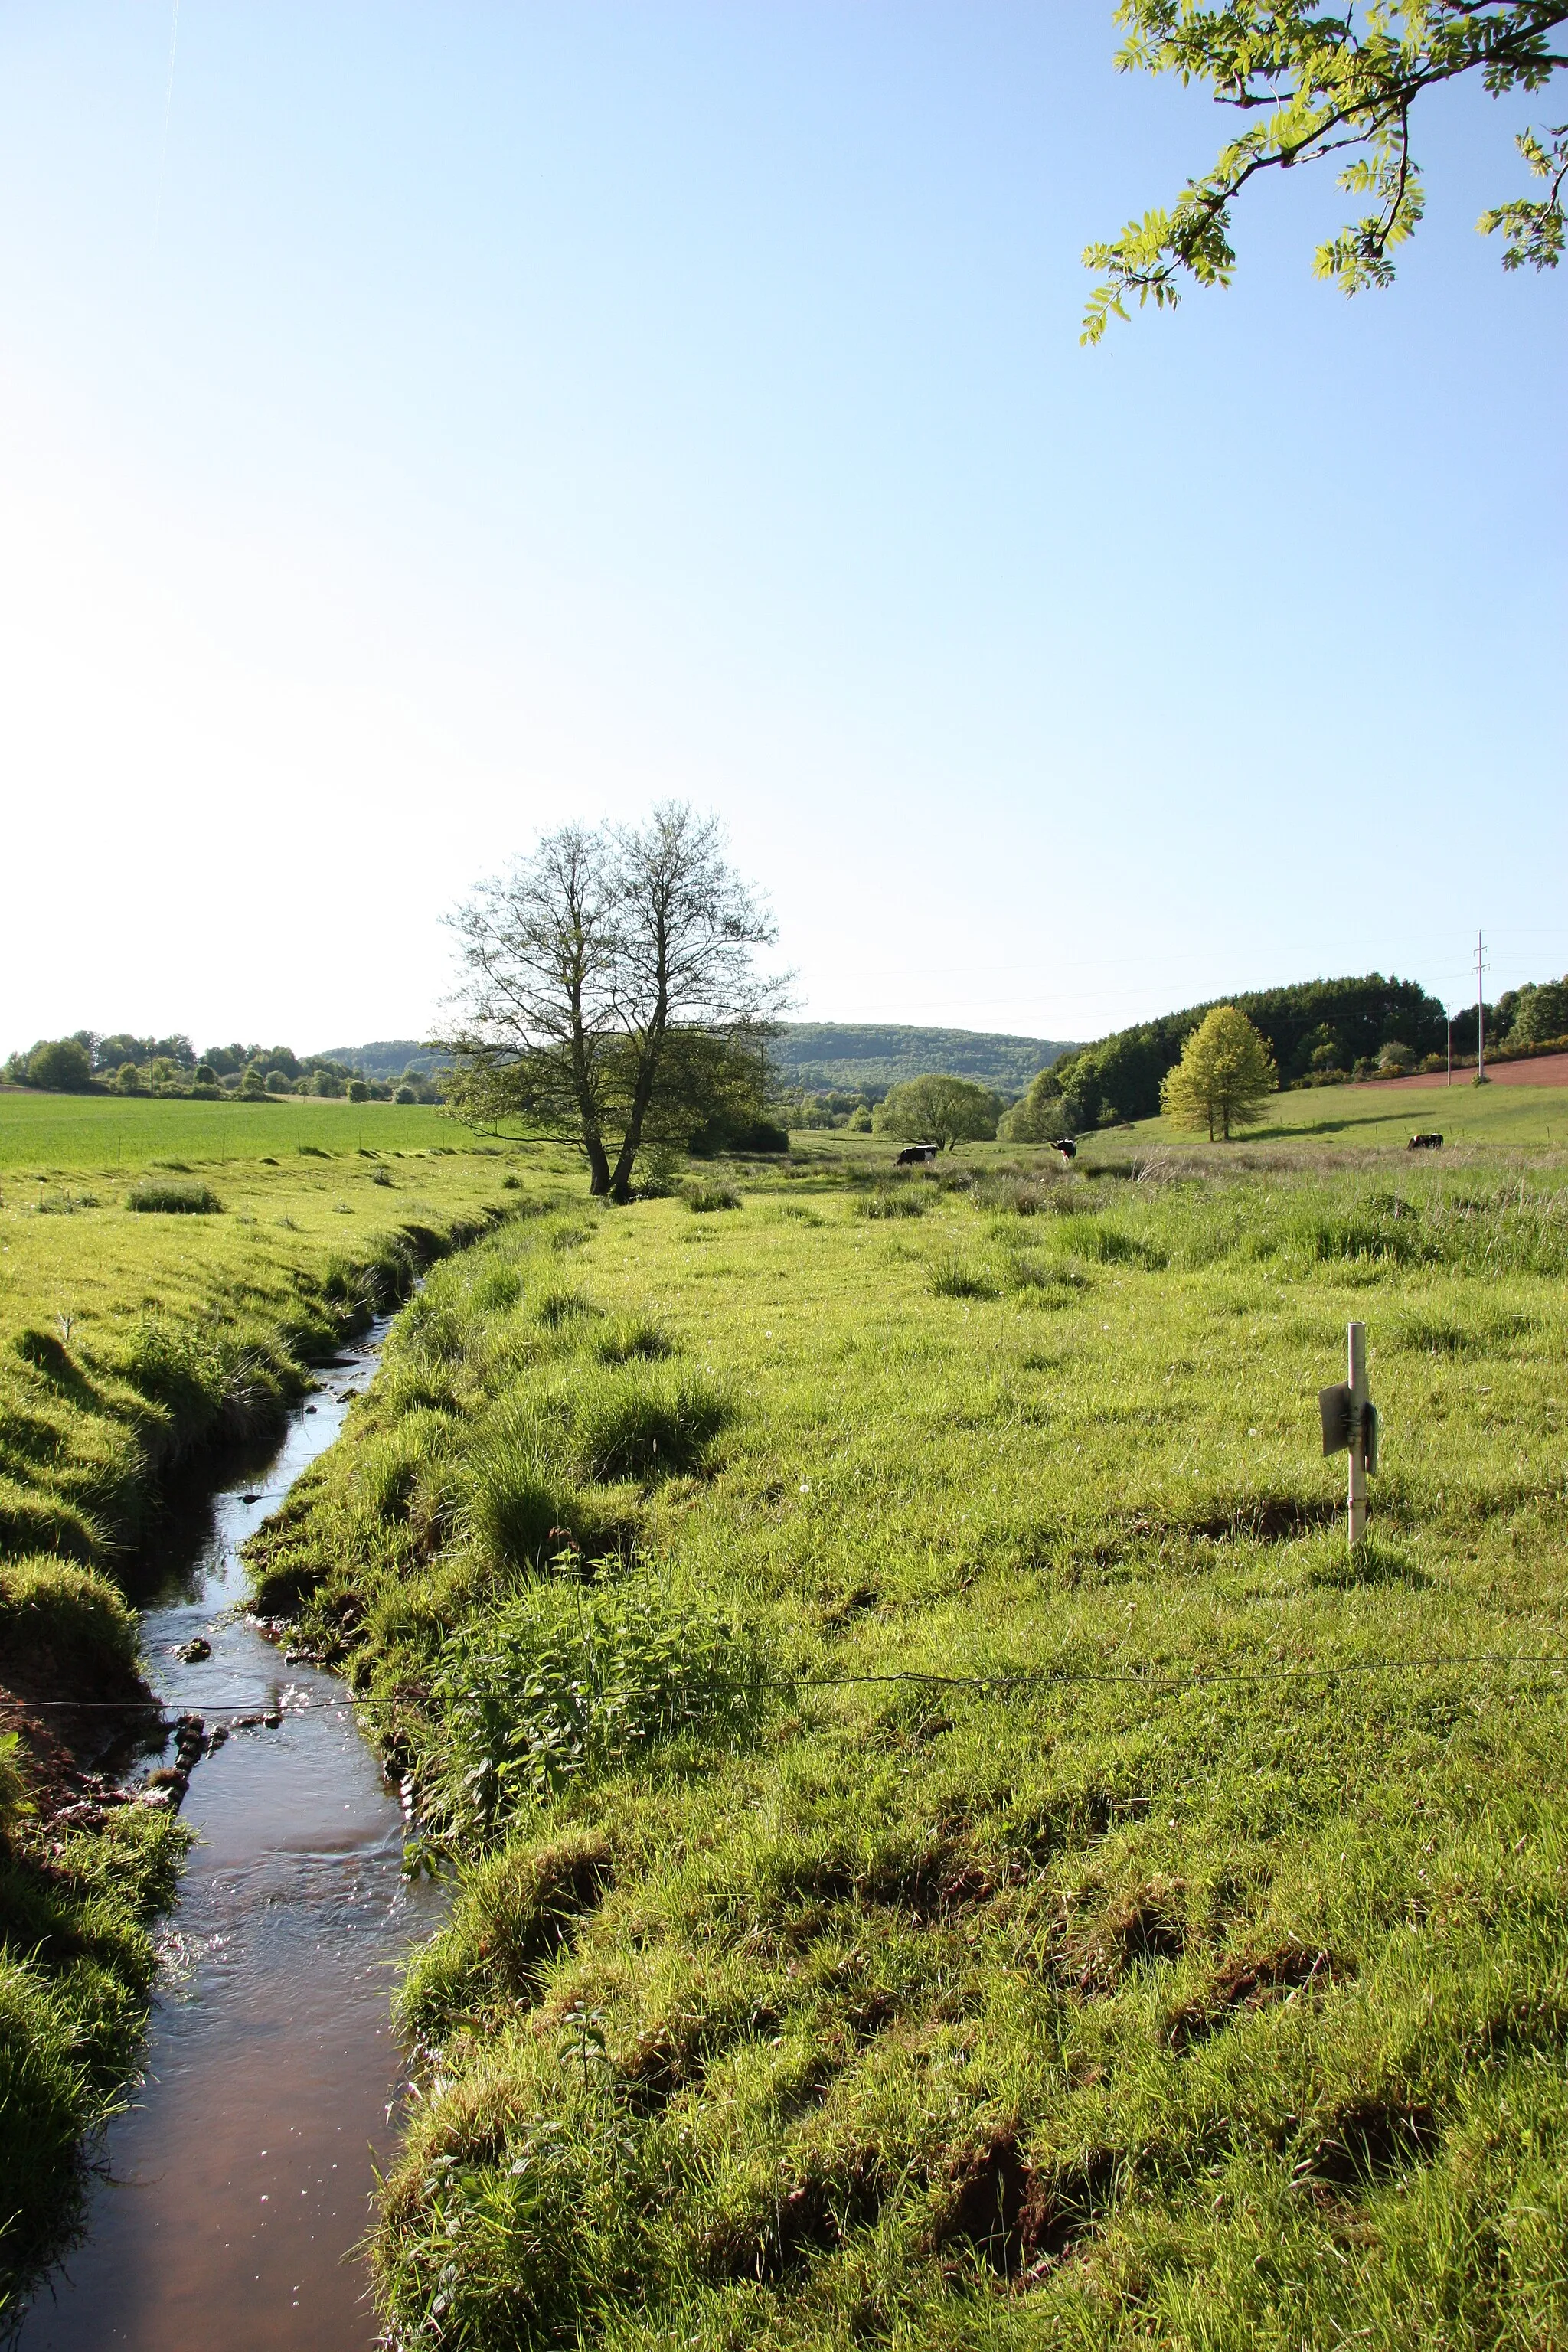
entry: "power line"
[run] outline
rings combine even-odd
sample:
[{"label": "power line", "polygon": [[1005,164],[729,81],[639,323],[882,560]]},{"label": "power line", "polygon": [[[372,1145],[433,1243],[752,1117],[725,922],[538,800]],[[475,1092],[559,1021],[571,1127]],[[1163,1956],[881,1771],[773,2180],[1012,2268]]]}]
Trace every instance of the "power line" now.
[{"label": "power line", "polygon": [[1409,1674],[1484,1666],[1519,1667],[1552,1675],[1568,1671],[1568,1656],[1544,1660],[1504,1654],[1479,1654],[1414,1659],[1385,1657],[1333,1664],[1310,1662],[1247,1669],[1195,1670],[1188,1675],[1151,1675],[1133,1669],[1089,1671],[1066,1668],[1009,1669],[988,1675],[964,1675],[911,1670],[880,1674],[797,1677],[799,1687],[826,1688],[904,1684],[1002,1691],[1023,1686],[1061,1685],[1123,1685],[1142,1689],[1189,1690],[1226,1684],[1251,1684],[1297,1676],[1331,1678],[1373,1673]]}]

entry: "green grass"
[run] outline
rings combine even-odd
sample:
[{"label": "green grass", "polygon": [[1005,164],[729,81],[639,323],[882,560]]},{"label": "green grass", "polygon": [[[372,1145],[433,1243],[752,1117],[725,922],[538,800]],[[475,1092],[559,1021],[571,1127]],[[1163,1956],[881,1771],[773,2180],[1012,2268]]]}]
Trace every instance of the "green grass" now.
[{"label": "green grass", "polygon": [[208,1168],[300,1150],[342,1157],[365,1147],[381,1151],[468,1148],[469,1133],[432,1107],[282,1097],[253,1103],[39,1094],[19,1089],[0,1089],[0,1176],[127,1173],[170,1156]]},{"label": "green grass", "polygon": [[[1495,1083],[1479,1088],[1471,1083],[1473,1073],[1456,1074],[1453,1086],[1408,1087],[1374,1082],[1289,1092],[1270,1097],[1263,1123],[1248,1132],[1242,1148],[1271,1140],[1334,1143],[1376,1148],[1403,1147],[1414,1131],[1436,1129],[1445,1135],[1445,1147],[1479,1145],[1521,1150],[1568,1148],[1568,1088]],[[1163,1118],[1140,1122],[1138,1139],[1184,1146],[1190,1140]]]},{"label": "green grass", "polygon": [[[518,1205],[494,1153],[364,1154],[229,1158],[217,1196],[185,1166],[63,1188],[5,1185],[0,1228],[0,1722],[25,1720],[29,1699],[136,1698],[134,1618],[111,1580],[148,1534],[162,1479],[205,1449],[266,1440],[342,1338],[405,1295],[418,1269]],[[179,1828],[127,1807],[90,1830],[54,1822],[62,1789],[47,1740],[0,1753],[0,2337],[22,2284],[68,2233],[79,2205],[81,2142],[121,2095],[145,2014],[155,1966],[149,1922],[174,1892]],[[19,1103],[31,1116],[37,1097],[0,1097],[0,1136]],[[206,1106],[154,1106],[181,1117]]]},{"label": "green grass", "polygon": [[[427,1853],[459,1871],[451,1924],[416,1957],[402,1999],[426,2092],[381,2201],[373,2259],[395,2338],[446,2346],[821,2346],[1542,2347],[1568,2340],[1568,1796],[1563,1682],[1568,1664],[1568,1196],[1561,1160],[1476,1146],[1436,1167],[1325,1139],[1200,1152],[1110,1137],[1074,1173],[982,1148],[921,1179],[922,1219],[865,1217],[887,1154],[824,1138],[723,1218],[691,1218],[677,1200],[527,1218],[435,1271],[346,1433],[255,1546],[258,1591],[351,1675],[366,1717],[418,1792]],[[1365,1320],[1386,1439],[1369,1542],[1347,1555],[1339,1465],[1320,1459],[1316,1389],[1341,1377],[1348,1318]],[[700,1433],[673,1468],[637,1437],[677,1393],[704,1400]],[[534,1496],[510,1538],[474,1502],[505,1450]],[[642,1325],[668,1350],[605,1386],[601,1335]]]}]

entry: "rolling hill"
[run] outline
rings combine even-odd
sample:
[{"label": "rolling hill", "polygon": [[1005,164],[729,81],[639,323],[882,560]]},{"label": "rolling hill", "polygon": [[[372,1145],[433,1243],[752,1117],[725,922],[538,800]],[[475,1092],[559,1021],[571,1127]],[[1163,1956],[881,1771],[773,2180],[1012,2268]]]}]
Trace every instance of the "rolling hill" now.
[{"label": "rolling hill", "polygon": [[768,1050],[780,1087],[811,1092],[879,1090],[922,1073],[941,1073],[966,1077],[1006,1094],[1019,1094],[1037,1073],[1074,1048],[1067,1042],[963,1030],[890,1024],[785,1024]]}]

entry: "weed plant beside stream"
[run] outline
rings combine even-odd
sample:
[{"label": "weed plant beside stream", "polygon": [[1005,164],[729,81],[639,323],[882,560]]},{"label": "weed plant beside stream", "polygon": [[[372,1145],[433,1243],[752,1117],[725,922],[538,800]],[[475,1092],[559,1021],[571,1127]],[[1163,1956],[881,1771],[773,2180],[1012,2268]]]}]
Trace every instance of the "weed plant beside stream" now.
[{"label": "weed plant beside stream", "polygon": [[[382,2203],[373,2250],[389,2326],[405,2345],[802,2346],[1542,2346],[1568,2339],[1564,1675],[1568,1201],[1559,1168],[1477,1153],[1455,1170],[1255,1151],[1133,1160],[1099,1175],[1001,1165],[898,1180],[847,1155],[736,1181],[740,1212],[695,1217],[679,1199],[604,1212],[550,1202],[433,1274],[348,1428],[254,1547],[258,1595],[352,1676],[369,1721],[416,1790],[426,1855],[461,1869],[450,1925],[416,1956],[401,1997],[425,2093]],[[1344,1465],[1320,1460],[1315,1390],[1341,1375],[1350,1317],[1366,1320],[1387,1442],[1370,1539],[1350,1561],[1337,1512]]]}]

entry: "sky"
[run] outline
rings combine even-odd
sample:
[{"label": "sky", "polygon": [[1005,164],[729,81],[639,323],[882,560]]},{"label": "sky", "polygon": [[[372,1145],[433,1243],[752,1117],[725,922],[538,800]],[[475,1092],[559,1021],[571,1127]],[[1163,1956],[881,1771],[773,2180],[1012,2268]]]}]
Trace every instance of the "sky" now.
[{"label": "sky", "polygon": [[1511,144],[1530,105],[1444,91],[1416,119],[1430,207],[1392,291],[1351,301],[1310,277],[1311,249],[1349,205],[1322,172],[1262,184],[1237,213],[1237,283],[1079,347],[1083,250],[1209,162],[1225,123],[1205,95],[1114,70],[1110,0],[584,0],[414,7],[395,0],[5,0],[0,30],[0,1051],[82,1026],[328,1046],[438,1028],[453,972],[442,913],[557,824],[636,817],[668,795],[719,814],[737,865],[770,895],[801,1018],[930,1023],[1074,1039],[1235,990],[1379,968],[1472,1003],[1477,930],[1486,934],[1488,993],[1568,970],[1568,797],[1562,771],[1568,275],[1504,274],[1477,214],[1529,184]]}]

